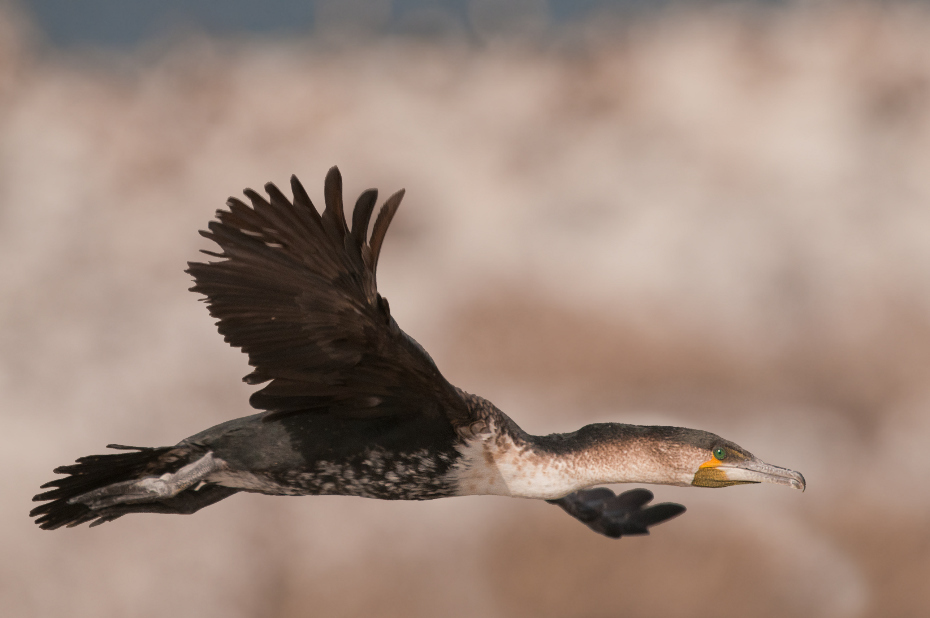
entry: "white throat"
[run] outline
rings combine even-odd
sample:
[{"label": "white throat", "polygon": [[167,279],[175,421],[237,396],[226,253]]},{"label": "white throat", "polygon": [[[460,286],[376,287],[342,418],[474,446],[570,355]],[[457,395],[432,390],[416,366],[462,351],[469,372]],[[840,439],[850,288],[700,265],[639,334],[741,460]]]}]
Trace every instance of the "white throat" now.
[{"label": "white throat", "polygon": [[549,455],[538,454],[523,444],[519,444],[506,434],[493,435],[483,434],[459,447],[462,457],[448,474],[451,481],[458,487],[458,495],[497,495],[541,499],[556,499],[599,481],[591,479],[570,460]]}]

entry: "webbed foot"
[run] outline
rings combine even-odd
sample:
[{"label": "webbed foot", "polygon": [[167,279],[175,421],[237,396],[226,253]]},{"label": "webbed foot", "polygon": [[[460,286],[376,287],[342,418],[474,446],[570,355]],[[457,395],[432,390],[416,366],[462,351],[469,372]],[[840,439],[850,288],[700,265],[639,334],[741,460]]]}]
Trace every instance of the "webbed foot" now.
[{"label": "webbed foot", "polygon": [[654,497],[653,492],[643,488],[636,488],[617,495],[610,489],[602,487],[590,489],[580,490],[559,499],[546,501],[558,506],[596,532],[612,538],[620,538],[624,536],[649,534],[648,527],[664,522],[681,514],[686,510],[684,506],[674,503],[661,503],[644,508]]}]

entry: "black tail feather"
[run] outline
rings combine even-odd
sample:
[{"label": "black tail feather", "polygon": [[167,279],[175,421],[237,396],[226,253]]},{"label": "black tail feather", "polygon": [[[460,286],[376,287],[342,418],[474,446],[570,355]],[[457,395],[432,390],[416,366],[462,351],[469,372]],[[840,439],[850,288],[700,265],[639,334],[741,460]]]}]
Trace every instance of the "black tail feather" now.
[{"label": "black tail feather", "polygon": [[138,508],[134,511],[124,506],[101,510],[93,510],[84,504],[69,502],[74,498],[86,493],[115,483],[175,472],[190,461],[191,451],[190,447],[130,447],[119,445],[109,445],[110,448],[131,451],[116,454],[94,455],[78,458],[75,464],[57,467],[53,472],[68,475],[43,484],[41,488],[53,488],[35,496],[32,501],[47,501],[30,512],[30,517],[37,517],[36,522],[42,529],[56,529],[64,526],[71,527],[98,519],[98,523],[111,520],[127,512],[138,512]]}]

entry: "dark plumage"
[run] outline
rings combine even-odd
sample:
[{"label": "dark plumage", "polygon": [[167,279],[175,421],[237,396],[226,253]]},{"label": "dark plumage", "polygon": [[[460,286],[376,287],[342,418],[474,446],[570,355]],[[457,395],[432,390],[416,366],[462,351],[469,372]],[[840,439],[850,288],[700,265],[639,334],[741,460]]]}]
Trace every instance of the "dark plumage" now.
[{"label": "dark plumage", "polygon": [[341,175],[332,167],[324,184],[325,208],[320,215],[295,177],[291,179],[293,203],[272,184],[264,186],[269,199],[246,189],[250,205],[232,197],[202,235],[219,245],[220,252],[203,251],[219,261],[188,264],[195,283],[191,290],[204,295],[224,340],[246,352],[253,370],[243,380],[264,386],[250,397],[250,404],[263,412],[217,425],[167,448],[116,447],[127,452],[85,457],[54,471],[65,476],[46,483],[31,514],[43,529],[110,521],[131,512],[191,513],[240,491],[282,495],[344,494],[383,499],[427,499],[470,494],[497,494],[550,500],[599,533],[612,537],[648,533],[648,527],[682,513],[685,507],[668,503],[647,507],[653,493],[639,488],[617,496],[605,488],[585,489],[606,482],[643,482],[716,487],[741,483],[772,482],[804,488],[804,479],[798,473],[765,464],[740,447],[702,430],[610,424],[590,425],[570,434],[528,435],[490,402],[450,385],[421,346],[399,329],[376,285],[377,261],[386,232],[404,194],[395,192],[382,206],[368,235],[378,192],[364,191],[355,204],[350,231],[344,215]]}]

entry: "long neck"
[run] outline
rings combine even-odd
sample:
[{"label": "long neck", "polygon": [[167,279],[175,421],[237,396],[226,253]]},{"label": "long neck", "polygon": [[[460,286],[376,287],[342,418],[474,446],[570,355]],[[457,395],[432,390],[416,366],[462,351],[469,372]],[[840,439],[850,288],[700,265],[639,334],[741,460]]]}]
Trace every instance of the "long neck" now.
[{"label": "long neck", "polygon": [[583,488],[598,484],[637,482],[641,483],[686,484],[676,466],[670,448],[674,446],[676,428],[610,424],[589,425],[572,434],[528,435],[511,422],[499,428],[491,437],[469,443],[463,450],[463,464],[457,477],[461,494],[492,494],[531,498],[554,499]]}]

